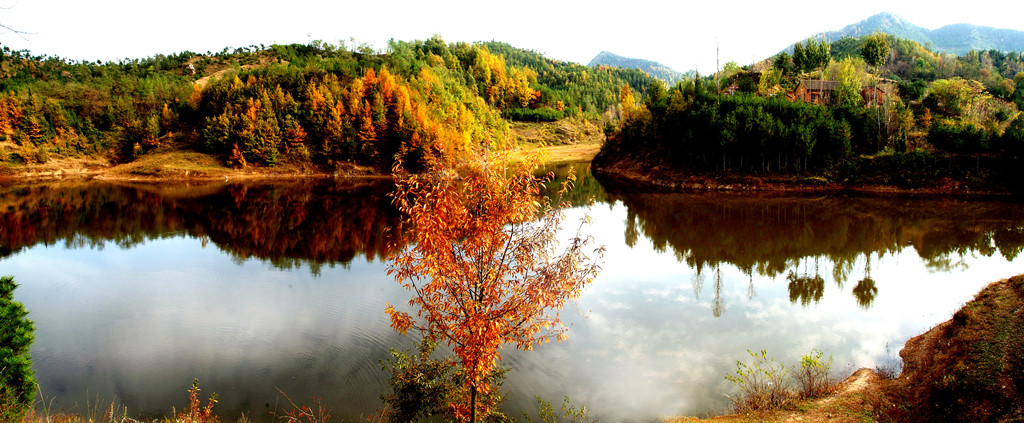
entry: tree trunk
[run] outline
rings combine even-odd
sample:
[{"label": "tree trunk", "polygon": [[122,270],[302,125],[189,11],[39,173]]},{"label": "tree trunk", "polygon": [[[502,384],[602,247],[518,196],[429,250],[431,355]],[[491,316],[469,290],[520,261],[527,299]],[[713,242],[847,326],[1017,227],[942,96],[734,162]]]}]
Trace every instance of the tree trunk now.
[{"label": "tree trunk", "polygon": [[475,383],[471,387],[471,399],[470,403],[471,407],[470,414],[470,423],[475,423],[476,411],[476,397],[477,389]]}]

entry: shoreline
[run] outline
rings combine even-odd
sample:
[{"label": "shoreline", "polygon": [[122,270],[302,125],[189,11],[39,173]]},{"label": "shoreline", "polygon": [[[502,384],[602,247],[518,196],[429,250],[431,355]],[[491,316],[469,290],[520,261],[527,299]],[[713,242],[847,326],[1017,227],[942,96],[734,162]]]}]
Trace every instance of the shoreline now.
[{"label": "shoreline", "polygon": [[[251,181],[256,180],[329,179],[335,178],[358,179],[394,179],[394,174],[382,173],[370,167],[349,163],[342,163],[333,170],[310,164],[286,164],[273,167],[253,166],[234,168],[224,166],[218,159],[206,154],[187,151],[169,151],[146,156],[135,161],[116,165],[102,159],[58,159],[46,164],[25,165],[0,169],[0,183],[24,182],[28,183],[70,180],[93,180],[123,182],[188,182],[239,180]],[[545,166],[589,161],[598,153],[601,144],[572,144],[541,147],[521,148],[512,152],[513,160],[521,160],[534,155],[541,155]]]},{"label": "shoreline", "polygon": [[657,166],[646,168],[639,165],[619,162],[609,164],[595,159],[590,170],[606,189],[630,192],[660,192],[664,193],[703,192],[771,193],[798,195],[803,194],[833,194],[880,197],[945,198],[983,199],[999,199],[1020,198],[1023,194],[1005,191],[974,189],[966,182],[947,179],[936,180],[936,185],[926,187],[912,188],[881,184],[852,184],[832,182],[815,175],[776,174],[760,175],[736,174],[693,174]]}]

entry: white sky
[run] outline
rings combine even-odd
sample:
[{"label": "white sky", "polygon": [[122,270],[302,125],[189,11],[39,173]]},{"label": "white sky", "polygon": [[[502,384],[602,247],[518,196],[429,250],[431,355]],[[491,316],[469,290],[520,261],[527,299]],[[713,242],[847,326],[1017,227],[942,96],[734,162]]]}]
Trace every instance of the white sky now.
[{"label": "white sky", "polygon": [[415,40],[439,34],[447,41],[502,41],[518,47],[539,51],[552,58],[586,64],[603,49],[624,56],[658,61],[682,72],[695,68],[706,74],[715,69],[717,43],[722,64],[731,60],[743,65],[771,56],[792,43],[818,33],[838,29],[885,10],[931,30],[948,24],[963,23],[1024,30],[1024,2],[980,0],[970,2],[869,0],[834,2],[812,1],[710,1],[694,2],[643,0],[621,1],[596,0],[588,1],[531,0],[494,2],[458,0],[266,1],[171,0],[167,1],[117,0],[0,0],[0,23],[31,33],[23,38],[9,32],[0,32],[0,44],[43,54],[82,60],[138,58],[189,50],[201,53],[254,44],[305,43],[314,38],[335,43],[352,38],[384,50],[388,39]]}]

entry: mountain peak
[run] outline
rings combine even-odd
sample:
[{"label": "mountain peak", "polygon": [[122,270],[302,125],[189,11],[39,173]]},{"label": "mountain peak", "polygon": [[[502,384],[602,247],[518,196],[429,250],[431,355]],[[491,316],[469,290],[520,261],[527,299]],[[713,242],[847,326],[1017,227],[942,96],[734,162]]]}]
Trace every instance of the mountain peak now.
[{"label": "mountain peak", "polygon": [[869,17],[864,21],[886,21],[898,23],[904,23],[909,24],[909,22],[897,15],[893,13],[889,12],[882,12]]},{"label": "mountain peak", "polygon": [[1024,51],[1024,32],[1006,29],[998,29],[967,24],[953,24],[934,30],[930,30],[916,25],[890,12],[882,12],[854,24],[849,25],[840,30],[824,33],[826,41],[831,42],[847,37],[857,38],[879,32],[914,41],[922,45],[930,45],[935,50],[961,55],[971,50],[984,50],[993,49],[1005,51]]},{"label": "mountain peak", "polygon": [[686,75],[660,63],[648,60],[624,57],[607,51],[602,51],[586,65],[590,67],[595,67],[603,65],[624,68],[632,68],[642,70],[650,75],[663,81],[670,86],[683,79]]}]

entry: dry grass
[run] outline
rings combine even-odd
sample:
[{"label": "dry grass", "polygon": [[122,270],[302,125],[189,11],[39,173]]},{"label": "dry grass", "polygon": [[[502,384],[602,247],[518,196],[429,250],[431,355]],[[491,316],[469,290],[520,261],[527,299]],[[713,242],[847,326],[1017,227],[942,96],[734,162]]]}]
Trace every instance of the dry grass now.
[{"label": "dry grass", "polygon": [[926,421],[1024,421],[1024,307],[1024,274],[989,285],[948,320],[925,333],[909,340],[900,354],[905,363],[901,376],[895,382],[894,394],[902,397],[904,409],[892,414],[895,419]]},{"label": "dry grass", "polygon": [[539,156],[541,161],[545,164],[552,165],[585,162],[591,161],[601,148],[599,144],[587,144],[583,145],[538,146],[536,146],[519,149],[512,153],[511,158],[514,161],[523,161],[530,157]]},{"label": "dry grass", "polygon": [[192,177],[214,177],[233,173],[232,169],[226,167],[212,156],[202,153],[186,151],[174,151],[144,155],[131,162],[116,166],[106,172],[106,176],[113,177],[155,177],[168,178],[181,177],[185,178]]},{"label": "dry grass", "polygon": [[512,160],[523,161],[531,157],[539,156],[543,163],[551,165],[582,162],[589,162],[598,152],[605,139],[603,132],[594,124],[588,121],[580,119],[569,118],[553,122],[516,122],[512,123],[512,129],[518,148],[512,154]]},{"label": "dry grass", "polygon": [[693,417],[675,417],[662,420],[668,423],[708,422],[723,422],[727,423],[742,422],[874,422],[881,406],[891,403],[884,394],[885,380],[869,369],[860,369],[839,385],[833,393],[822,398],[792,402],[783,409],[771,410],[763,410],[746,413],[712,417],[704,419]]},{"label": "dry grass", "polygon": [[572,118],[567,118],[552,122],[511,122],[511,128],[515,139],[518,145],[523,146],[543,144],[552,146],[557,145],[602,144],[605,139],[604,133],[597,125],[584,119]]}]

